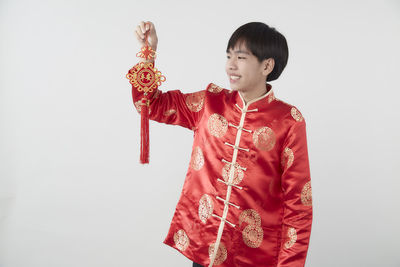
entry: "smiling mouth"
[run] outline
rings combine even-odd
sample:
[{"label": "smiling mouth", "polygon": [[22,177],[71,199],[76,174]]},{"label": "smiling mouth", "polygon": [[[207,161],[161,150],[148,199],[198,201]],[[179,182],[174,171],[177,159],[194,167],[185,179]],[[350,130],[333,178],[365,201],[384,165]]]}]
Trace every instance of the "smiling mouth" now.
[{"label": "smiling mouth", "polygon": [[230,82],[234,82],[233,83],[237,81],[241,78],[240,76],[232,75],[230,75],[229,78],[230,78]]}]

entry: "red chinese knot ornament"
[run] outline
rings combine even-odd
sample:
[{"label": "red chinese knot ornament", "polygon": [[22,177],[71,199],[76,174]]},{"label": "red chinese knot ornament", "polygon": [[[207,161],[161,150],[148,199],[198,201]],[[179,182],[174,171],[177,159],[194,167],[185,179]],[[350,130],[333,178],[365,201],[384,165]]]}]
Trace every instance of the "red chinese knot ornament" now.
[{"label": "red chinese knot ornament", "polygon": [[[149,162],[149,112],[150,100],[148,97],[150,93],[151,93],[167,79],[162,75],[160,71],[155,68],[153,63],[149,62],[140,62],[130,69],[126,77],[129,81],[135,88],[138,92],[144,92],[144,97],[142,98],[140,103],[141,107],[140,111],[141,115],[141,134],[140,157],[140,163],[144,164]],[[136,55],[137,57],[146,59],[147,60],[155,58],[155,51],[149,45],[147,39],[148,33],[147,31],[145,38],[145,45],[141,49]]]}]

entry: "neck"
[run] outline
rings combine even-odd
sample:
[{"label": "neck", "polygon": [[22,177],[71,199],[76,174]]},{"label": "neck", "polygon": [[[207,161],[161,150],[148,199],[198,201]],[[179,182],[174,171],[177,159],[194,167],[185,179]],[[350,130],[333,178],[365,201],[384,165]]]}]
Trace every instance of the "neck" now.
[{"label": "neck", "polygon": [[249,101],[250,101],[259,97],[263,95],[268,92],[266,83],[265,85],[264,83],[263,86],[254,90],[244,91],[239,91],[246,105]]}]

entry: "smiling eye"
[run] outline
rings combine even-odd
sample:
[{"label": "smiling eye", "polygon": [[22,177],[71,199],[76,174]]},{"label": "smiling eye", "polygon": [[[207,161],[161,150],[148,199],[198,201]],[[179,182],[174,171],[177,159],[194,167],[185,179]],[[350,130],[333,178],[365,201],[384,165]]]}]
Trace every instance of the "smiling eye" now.
[{"label": "smiling eye", "polygon": [[247,59],[244,57],[237,57],[240,59]]}]

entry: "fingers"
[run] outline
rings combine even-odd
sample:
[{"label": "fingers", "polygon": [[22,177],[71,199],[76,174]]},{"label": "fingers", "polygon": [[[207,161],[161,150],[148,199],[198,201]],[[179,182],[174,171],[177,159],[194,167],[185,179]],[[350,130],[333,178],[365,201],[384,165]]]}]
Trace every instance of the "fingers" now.
[{"label": "fingers", "polygon": [[154,28],[152,23],[149,21],[146,22],[142,21],[141,21],[137,27],[136,30],[137,34],[143,38],[145,33],[150,30]]},{"label": "fingers", "polygon": [[136,37],[139,42],[139,43],[143,44],[144,42],[144,36],[138,33],[137,29],[135,32]]},{"label": "fingers", "polygon": [[146,21],[148,22],[141,21],[137,26],[135,30],[135,35],[138,41],[143,45],[145,41],[145,37],[146,33],[150,35],[151,34],[150,40],[153,40],[153,42],[157,40],[157,38],[154,25],[151,21]]},{"label": "fingers", "polygon": [[144,21],[141,21],[139,25],[143,34],[144,33],[146,32],[145,28],[145,24]]},{"label": "fingers", "polygon": [[139,24],[136,29],[136,33],[139,37],[140,35],[140,38],[144,39],[144,33],[141,28]]},{"label": "fingers", "polygon": [[140,37],[141,36],[143,39],[144,37],[144,36],[147,30],[144,28],[149,27],[145,25],[144,21],[141,21],[137,27],[136,26],[136,31]]},{"label": "fingers", "polygon": [[151,28],[152,24],[150,21],[145,22],[143,21],[141,21],[139,25],[142,32],[145,33],[153,28],[152,26]]},{"label": "fingers", "polygon": [[152,30],[154,29],[154,25],[151,21],[147,21],[146,25],[146,29],[151,31]]},{"label": "fingers", "polygon": [[145,22],[144,25],[144,30],[146,31],[150,30],[150,26],[149,22]]}]

